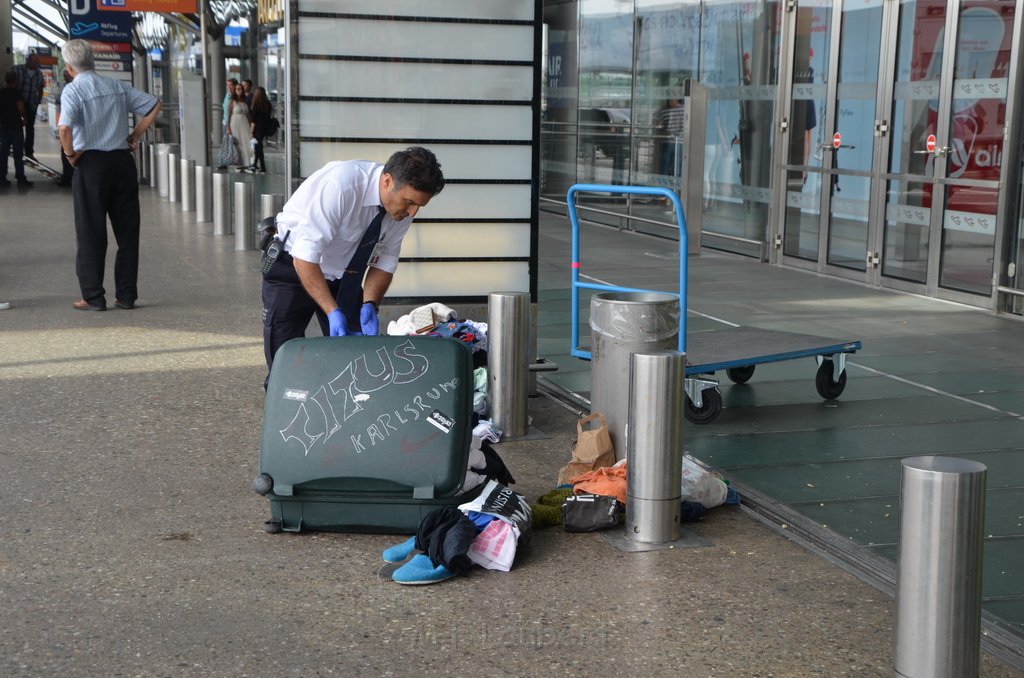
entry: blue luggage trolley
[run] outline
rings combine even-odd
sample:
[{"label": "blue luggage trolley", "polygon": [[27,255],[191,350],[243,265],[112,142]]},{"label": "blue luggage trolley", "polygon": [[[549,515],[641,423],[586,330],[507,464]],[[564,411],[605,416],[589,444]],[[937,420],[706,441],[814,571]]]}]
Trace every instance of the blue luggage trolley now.
[{"label": "blue luggage trolley", "polygon": [[570,354],[589,361],[591,352],[580,347],[579,298],[581,289],[615,292],[672,292],[581,282],[580,230],[575,198],[578,193],[593,193],[654,196],[668,199],[672,203],[679,230],[679,292],[680,312],[678,350],[687,354],[684,386],[687,396],[685,415],[689,421],[699,424],[712,423],[722,410],[722,397],[713,374],[722,369],[731,381],[740,385],[750,380],[757,365],[813,356],[818,364],[815,385],[819,395],[828,401],[840,397],[846,385],[846,355],[861,349],[860,340],[840,340],[810,335],[739,326],[698,332],[688,335],[686,329],[687,301],[687,236],[685,215],[678,197],[673,191],[663,188],[592,184],[576,184],[567,191],[568,212],[572,230],[571,293],[572,313]]}]

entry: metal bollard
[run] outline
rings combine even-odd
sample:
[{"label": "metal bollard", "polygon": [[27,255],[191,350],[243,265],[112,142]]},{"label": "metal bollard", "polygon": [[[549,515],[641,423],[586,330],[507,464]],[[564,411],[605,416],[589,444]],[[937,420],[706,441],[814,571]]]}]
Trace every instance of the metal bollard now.
[{"label": "metal bollard", "polygon": [[140,179],[139,181],[140,185],[152,185],[151,164],[151,158],[149,150],[150,144],[144,140],[139,142],[138,151],[139,173]]},{"label": "metal bollard", "polygon": [[276,216],[281,210],[283,206],[283,195],[279,194],[261,194],[261,202],[260,219],[264,219],[268,217]]},{"label": "metal bollard", "polygon": [[496,427],[502,430],[505,438],[520,438],[527,434],[527,408],[529,367],[528,362],[529,328],[529,294],[524,292],[493,292],[488,297],[488,374],[491,417]]},{"label": "metal bollard", "polygon": [[237,180],[234,184],[234,213],[235,251],[254,250],[255,230],[256,225],[253,216],[253,199],[254,191],[252,183]]},{"label": "metal bollard", "polygon": [[229,190],[230,175],[218,172],[212,174],[212,181],[213,197],[212,201],[213,209],[214,235],[231,235],[230,214],[231,210]]},{"label": "metal bollard", "polygon": [[149,144],[147,148],[147,160],[149,175],[149,184],[151,188],[158,188],[157,176],[157,150],[155,144]]},{"label": "metal bollard", "polygon": [[167,153],[167,197],[169,202],[178,202],[180,193],[179,168],[180,170],[179,159],[176,153]]},{"label": "metal bollard", "polygon": [[167,172],[168,168],[167,157],[168,152],[165,144],[160,144],[157,149],[156,158],[156,168],[155,172],[157,189],[159,197],[167,197],[168,191],[168,181]]},{"label": "metal bollard", "polygon": [[936,456],[920,456],[902,460],[901,494],[896,587],[897,616],[896,621],[895,674],[904,678],[972,678],[980,675],[980,635],[984,499],[987,470],[984,464],[964,459]]},{"label": "metal bollard", "polygon": [[195,161],[183,157],[180,161],[180,180],[181,192],[180,199],[182,211],[193,211],[195,208],[195,195],[194,191],[195,185]]},{"label": "metal bollard", "polygon": [[626,427],[628,419],[628,400],[624,397],[624,388],[630,380],[630,354],[636,352],[656,352],[677,349],[680,312],[678,296],[672,294],[655,292],[603,292],[592,296],[590,306],[590,321],[592,343],[591,378],[591,411],[605,414],[617,459],[623,459],[623,447],[626,443]]},{"label": "metal bollard", "polygon": [[627,447],[617,452],[626,454],[628,479],[625,532],[628,539],[645,543],[666,543],[679,539],[681,505],[682,441],[682,424],[684,417],[685,393],[683,382],[685,375],[685,354],[676,351],[631,354],[628,406]]},{"label": "metal bollard", "polygon": [[197,166],[195,172],[195,199],[196,219],[197,223],[211,221],[213,212],[212,187],[212,168],[208,166]]}]

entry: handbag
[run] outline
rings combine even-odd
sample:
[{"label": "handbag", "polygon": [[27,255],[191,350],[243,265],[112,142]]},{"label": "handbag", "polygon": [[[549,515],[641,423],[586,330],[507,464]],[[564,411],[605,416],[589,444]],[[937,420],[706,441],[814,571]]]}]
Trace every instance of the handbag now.
[{"label": "handbag", "polygon": [[624,511],[623,505],[614,497],[592,494],[581,494],[568,497],[562,507],[563,527],[566,532],[591,532],[609,529],[621,524]]},{"label": "handbag", "polygon": [[232,135],[229,132],[224,138],[219,152],[218,161],[218,166],[231,166],[240,164],[241,158],[237,143]]}]

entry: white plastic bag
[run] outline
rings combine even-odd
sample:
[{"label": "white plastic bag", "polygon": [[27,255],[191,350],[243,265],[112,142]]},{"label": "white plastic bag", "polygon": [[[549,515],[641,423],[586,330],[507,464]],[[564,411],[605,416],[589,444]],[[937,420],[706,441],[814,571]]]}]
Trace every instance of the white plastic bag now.
[{"label": "white plastic bag", "polygon": [[704,469],[688,455],[684,455],[682,459],[682,473],[681,500],[697,502],[703,505],[707,510],[722,505],[726,499],[728,488],[725,482],[716,475]]}]

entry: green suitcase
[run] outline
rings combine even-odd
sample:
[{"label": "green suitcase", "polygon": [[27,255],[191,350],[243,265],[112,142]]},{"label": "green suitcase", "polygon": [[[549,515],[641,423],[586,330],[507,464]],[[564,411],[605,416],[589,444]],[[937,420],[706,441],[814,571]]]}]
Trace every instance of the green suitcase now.
[{"label": "green suitcase", "polygon": [[471,349],[452,339],[413,336],[343,337],[289,340],[276,354],[267,389],[258,476],[253,488],[270,499],[271,517],[265,527],[270,532],[311,530],[395,533],[414,533],[424,516],[438,507],[457,505],[470,500],[474,494],[461,494],[472,438],[473,371]]}]

